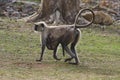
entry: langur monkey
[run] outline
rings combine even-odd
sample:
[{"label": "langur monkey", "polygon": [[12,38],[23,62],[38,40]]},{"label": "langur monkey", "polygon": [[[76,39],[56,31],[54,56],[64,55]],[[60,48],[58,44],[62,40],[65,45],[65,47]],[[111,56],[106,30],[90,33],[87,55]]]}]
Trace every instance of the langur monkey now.
[{"label": "langur monkey", "polygon": [[[80,29],[78,28],[83,28],[87,27],[93,23],[94,19],[95,16],[93,11],[89,9],[83,9],[81,10],[80,10],[76,16],[74,24],[70,25],[63,25],[53,26],[49,26],[44,22],[39,22],[35,23],[34,30],[37,31],[41,32],[41,37],[42,45],[41,50],[42,48],[41,53],[41,55],[38,61],[42,61],[44,52],[45,51],[45,47],[46,47],[50,50],[53,50],[53,56],[56,60],[60,60],[57,57],[56,53],[58,45],[61,44],[64,52],[64,49],[70,56],[70,58],[65,59],[65,62],[69,62],[69,63],[77,65],[78,63],[79,65],[79,61],[77,53],[75,49],[75,47],[78,41],[81,34]],[[84,25],[80,25],[76,24],[79,16],[82,15],[80,14],[84,12],[85,11],[90,11],[92,13],[92,17],[90,22],[88,24]],[[76,62],[70,62],[73,58],[75,61]],[[70,49],[68,46],[70,43]]]}]

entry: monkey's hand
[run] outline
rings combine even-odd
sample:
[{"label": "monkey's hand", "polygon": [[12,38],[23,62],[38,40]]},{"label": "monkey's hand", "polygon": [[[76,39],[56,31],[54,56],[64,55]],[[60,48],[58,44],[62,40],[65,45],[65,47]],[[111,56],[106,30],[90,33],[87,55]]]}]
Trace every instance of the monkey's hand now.
[{"label": "monkey's hand", "polygon": [[41,59],[37,59],[36,62],[41,62],[43,60]]}]

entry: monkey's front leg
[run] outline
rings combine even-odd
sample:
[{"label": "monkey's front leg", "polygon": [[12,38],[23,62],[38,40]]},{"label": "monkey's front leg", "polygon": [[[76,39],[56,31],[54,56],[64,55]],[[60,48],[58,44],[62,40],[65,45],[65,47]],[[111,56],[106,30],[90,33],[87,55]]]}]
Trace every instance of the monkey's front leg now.
[{"label": "monkey's front leg", "polygon": [[40,49],[42,49],[40,59],[36,60],[37,61],[42,61],[43,60],[43,56],[45,49],[46,44],[45,46],[45,44],[41,46],[43,47]]}]

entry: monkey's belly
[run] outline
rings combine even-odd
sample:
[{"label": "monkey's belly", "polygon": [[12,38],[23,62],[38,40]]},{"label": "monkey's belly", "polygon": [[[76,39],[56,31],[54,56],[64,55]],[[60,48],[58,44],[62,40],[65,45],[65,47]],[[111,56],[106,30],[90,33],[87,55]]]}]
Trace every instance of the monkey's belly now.
[{"label": "monkey's belly", "polygon": [[47,43],[46,45],[49,50],[53,50],[57,47],[58,43],[58,41],[53,38],[49,37],[48,36],[47,40],[46,44]]},{"label": "monkey's belly", "polygon": [[52,43],[47,43],[47,45],[46,45],[49,50],[53,50],[57,47],[57,43],[55,42],[50,42]]}]

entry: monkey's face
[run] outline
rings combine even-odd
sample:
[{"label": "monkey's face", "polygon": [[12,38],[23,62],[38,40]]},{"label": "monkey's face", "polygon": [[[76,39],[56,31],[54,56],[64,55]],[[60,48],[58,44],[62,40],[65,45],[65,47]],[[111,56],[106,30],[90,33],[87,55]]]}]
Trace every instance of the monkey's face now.
[{"label": "monkey's face", "polygon": [[37,31],[42,32],[44,29],[44,24],[42,23],[35,23],[34,30]]}]

